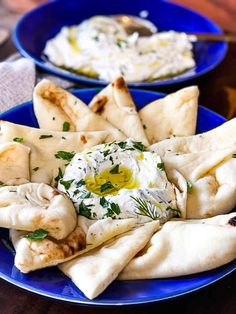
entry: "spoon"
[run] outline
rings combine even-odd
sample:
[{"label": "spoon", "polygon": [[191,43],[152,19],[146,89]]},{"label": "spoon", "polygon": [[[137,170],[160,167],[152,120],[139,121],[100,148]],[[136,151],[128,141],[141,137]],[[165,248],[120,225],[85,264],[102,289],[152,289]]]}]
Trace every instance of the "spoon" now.
[{"label": "spoon", "polygon": [[[157,27],[151,22],[142,18],[134,16],[128,15],[112,15],[112,18],[116,20],[119,24],[123,26],[123,27],[129,36],[130,35],[135,32],[136,32],[141,36],[150,36],[158,32]],[[219,41],[236,42],[236,34],[230,33],[232,34],[223,34],[201,33],[194,33],[184,32],[188,35],[192,35],[196,36],[197,40],[210,41]]]}]

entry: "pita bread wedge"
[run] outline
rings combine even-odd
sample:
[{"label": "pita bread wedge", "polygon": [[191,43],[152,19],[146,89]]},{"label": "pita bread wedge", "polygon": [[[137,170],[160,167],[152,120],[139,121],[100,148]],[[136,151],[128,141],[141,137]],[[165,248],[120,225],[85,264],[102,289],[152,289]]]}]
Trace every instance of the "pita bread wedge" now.
[{"label": "pita bread wedge", "polygon": [[236,144],[235,137],[232,135],[236,133],[236,118],[235,118],[207,132],[201,134],[185,137],[172,137],[174,138],[164,140],[158,143],[154,144],[149,147],[149,150],[153,151],[157,153],[162,157],[167,155],[178,154],[192,153],[196,152],[207,151],[222,150],[230,147]]},{"label": "pita bread wedge", "polygon": [[18,143],[10,142],[11,143],[0,144],[0,179],[1,185],[17,185],[25,183],[30,180],[29,165],[29,160],[30,148]]},{"label": "pita bread wedge", "polygon": [[230,148],[222,150],[200,152],[176,155],[165,156],[163,159],[168,178],[171,182],[175,183],[169,175],[175,170],[181,173],[188,183],[188,193],[186,209],[186,218],[203,218],[230,212],[236,206],[236,158],[234,158],[234,154],[236,151],[236,144]]},{"label": "pita bread wedge", "polygon": [[29,183],[17,186],[7,186],[0,188],[0,227],[31,231],[42,229],[48,232],[50,236],[56,239],[62,239],[72,232],[77,223],[77,216],[72,202],[66,196],[59,193],[55,189],[45,184]]},{"label": "pita bread wedge", "polygon": [[118,275],[124,267],[146,244],[152,235],[159,227],[158,221],[151,222],[138,227],[133,230],[119,236],[113,240],[111,240],[104,245],[84,255],[66,263],[61,264],[59,267],[67,276],[69,276],[79,289],[90,299],[95,298],[104,291],[107,287]]},{"label": "pita bread wedge", "polygon": [[126,136],[107,121],[106,121],[101,117],[90,110],[88,106],[77,97],[56,85],[51,81],[44,79],[35,86],[33,97],[34,110],[40,127],[41,128],[49,130],[62,131],[65,121],[70,131],[107,131],[109,134],[108,138],[109,141],[126,139]]},{"label": "pita bread wedge", "polygon": [[[0,143],[6,143],[13,140],[16,137],[21,139],[22,143],[31,149],[30,158],[30,181],[42,183],[53,184],[55,178],[58,174],[60,168],[62,172],[69,160],[68,158],[73,156],[72,152],[79,152],[85,149],[101,143],[106,142],[108,135],[107,131],[91,132],[65,132],[49,131],[16,124],[4,121],[0,121]],[[67,152],[66,156],[56,157],[57,151]]]},{"label": "pita bread wedge", "polygon": [[93,112],[95,112],[99,114],[113,125],[119,129],[128,137],[130,137],[137,141],[141,141],[147,147],[149,143],[145,133],[134,103],[130,94],[127,86],[123,78],[119,76],[113,83],[109,85],[93,98],[89,105]]},{"label": "pita bread wedge", "polygon": [[15,261],[15,265],[21,272],[26,273],[38,269],[57,265],[62,262],[67,261],[93,249],[108,240],[133,228],[136,223],[135,219],[114,220],[110,217],[102,220],[91,220],[79,215],[77,227],[71,232],[67,238],[59,241],[51,238],[47,238],[39,241],[33,241],[27,238],[24,238],[25,232],[13,230],[10,231],[10,236],[16,251]]},{"label": "pita bread wedge", "polygon": [[149,141],[152,144],[171,137],[173,136],[189,136],[195,134],[197,117],[198,100],[199,92],[197,86],[193,86],[184,88],[163,98],[154,101],[144,107],[139,111],[139,115],[143,124],[145,127],[145,131]]},{"label": "pita bread wedge", "polygon": [[138,256],[133,259],[125,268],[118,278],[128,280],[136,279],[163,278],[187,275],[209,270],[213,269],[229,262],[236,258],[236,212],[229,214],[201,220],[170,221],[165,224],[160,231],[155,234],[147,245]]}]

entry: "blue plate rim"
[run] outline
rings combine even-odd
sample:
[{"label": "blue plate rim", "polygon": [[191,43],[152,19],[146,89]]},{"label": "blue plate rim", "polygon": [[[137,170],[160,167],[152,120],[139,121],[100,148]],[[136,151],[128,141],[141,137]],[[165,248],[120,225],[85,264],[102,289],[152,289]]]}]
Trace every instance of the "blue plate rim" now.
[{"label": "blue plate rim", "polygon": [[[12,284],[29,292],[56,300],[60,301],[64,301],[72,304],[99,307],[104,306],[108,307],[119,306],[132,306],[144,304],[148,304],[176,298],[188,294],[206,287],[220,280],[228,275],[232,273],[236,270],[236,265],[235,260],[222,266],[228,267],[218,277],[205,283],[188,290],[184,290],[178,293],[167,296],[152,298],[154,297],[146,297],[145,299],[140,297],[133,301],[116,302],[110,301],[103,302],[105,301],[88,300],[72,299],[69,297],[64,297],[58,294],[54,294],[37,288],[33,288],[28,284],[22,283],[17,280],[10,278],[4,274],[0,271],[0,278]],[[2,114],[13,113],[21,108],[24,108],[32,105],[32,101],[27,101],[4,112],[0,114],[0,120]],[[97,92],[103,88],[99,87],[94,87],[96,88],[76,89],[71,89],[70,92],[75,93],[79,93],[84,94],[88,93]],[[154,95],[162,97],[167,94],[160,92],[143,90],[139,89],[130,89],[130,91],[137,94],[141,94],[145,93]],[[224,121],[227,121],[224,117],[210,109],[200,105],[198,106],[208,113],[213,114]]]},{"label": "blue plate rim", "polygon": [[[42,10],[43,8],[56,2],[59,0],[52,0],[52,1],[42,4],[38,6],[34,9],[22,15],[16,24],[12,34],[12,39],[15,46],[17,48],[21,55],[32,60],[35,64],[47,72],[54,74],[57,76],[67,79],[87,84],[107,85],[108,82],[91,78],[84,76],[78,75],[68,71],[61,69],[57,67],[49,67],[45,63],[34,58],[31,54],[27,52],[21,44],[19,37],[19,30],[25,18],[27,18],[33,13],[38,10]],[[191,74],[187,77],[179,77],[177,76],[171,79],[157,81],[151,82],[138,82],[128,83],[128,86],[133,87],[161,87],[174,85],[192,80],[202,76],[207,73],[215,69],[223,60],[228,50],[228,43],[222,41],[223,46],[222,49],[221,54],[217,61],[216,61],[209,66],[198,73]],[[224,34],[220,26],[219,26],[212,20],[203,14],[193,9],[191,9],[184,5],[171,2],[167,0],[168,1],[163,1],[176,7],[186,10],[204,19],[211,24],[214,29],[213,33]]]}]

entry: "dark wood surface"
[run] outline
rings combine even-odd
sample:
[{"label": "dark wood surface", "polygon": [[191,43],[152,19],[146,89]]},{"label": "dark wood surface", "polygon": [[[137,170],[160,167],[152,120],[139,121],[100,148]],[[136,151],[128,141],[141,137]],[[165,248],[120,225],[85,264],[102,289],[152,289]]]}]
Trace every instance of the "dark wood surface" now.
[{"label": "dark wood surface", "polygon": [[[114,314],[127,313],[131,314],[142,313],[175,313],[179,312],[183,314],[187,313],[198,314],[196,313],[221,314],[236,314],[236,272],[235,272],[215,283],[196,292],[172,300],[161,302],[146,306],[118,308],[98,308],[81,306],[77,306],[47,299],[37,295],[29,293],[0,279],[0,314],[39,314],[50,313],[48,314],[75,313],[88,314],[97,313]],[[200,89],[200,103],[207,107],[212,109],[229,119],[236,116],[236,44],[230,44],[226,59],[213,71],[202,78],[194,82]],[[176,2],[185,4],[207,15],[214,20],[226,31],[236,31],[236,0],[176,0]],[[0,1],[0,26],[6,26],[11,29],[18,17],[17,13],[7,9],[1,0]],[[10,39],[6,44],[0,48],[0,58],[1,62],[15,50]],[[177,89],[176,86],[173,90],[169,89],[166,91],[173,91]]]}]

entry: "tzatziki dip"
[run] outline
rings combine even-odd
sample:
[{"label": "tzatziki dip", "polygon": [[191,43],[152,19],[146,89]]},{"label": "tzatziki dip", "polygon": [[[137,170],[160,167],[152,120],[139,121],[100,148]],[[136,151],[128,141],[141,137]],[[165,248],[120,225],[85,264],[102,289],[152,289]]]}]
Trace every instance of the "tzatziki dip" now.
[{"label": "tzatziki dip", "polygon": [[194,36],[189,37],[186,33],[179,33],[174,31],[158,32],[150,36],[141,37],[137,32],[128,35],[123,27],[114,19],[110,17],[100,16],[96,16],[84,21],[77,26],[63,27],[55,37],[47,41],[45,48],[43,52],[53,64],[86,76],[93,77],[110,82],[119,76],[123,76],[127,82],[137,82],[160,79],[177,75],[195,66],[192,41]]},{"label": "tzatziki dip", "polygon": [[161,159],[156,153],[145,151],[145,146],[141,143],[129,139],[122,142],[117,141],[96,146],[81,153],[76,153],[71,161],[65,170],[64,176],[59,181],[58,187],[62,192],[66,193],[73,202],[79,214],[91,219],[103,219],[108,217],[117,218],[137,218],[139,222],[145,222],[157,219],[162,223],[174,216],[179,215],[174,187],[168,180],[165,171],[164,165]]}]

